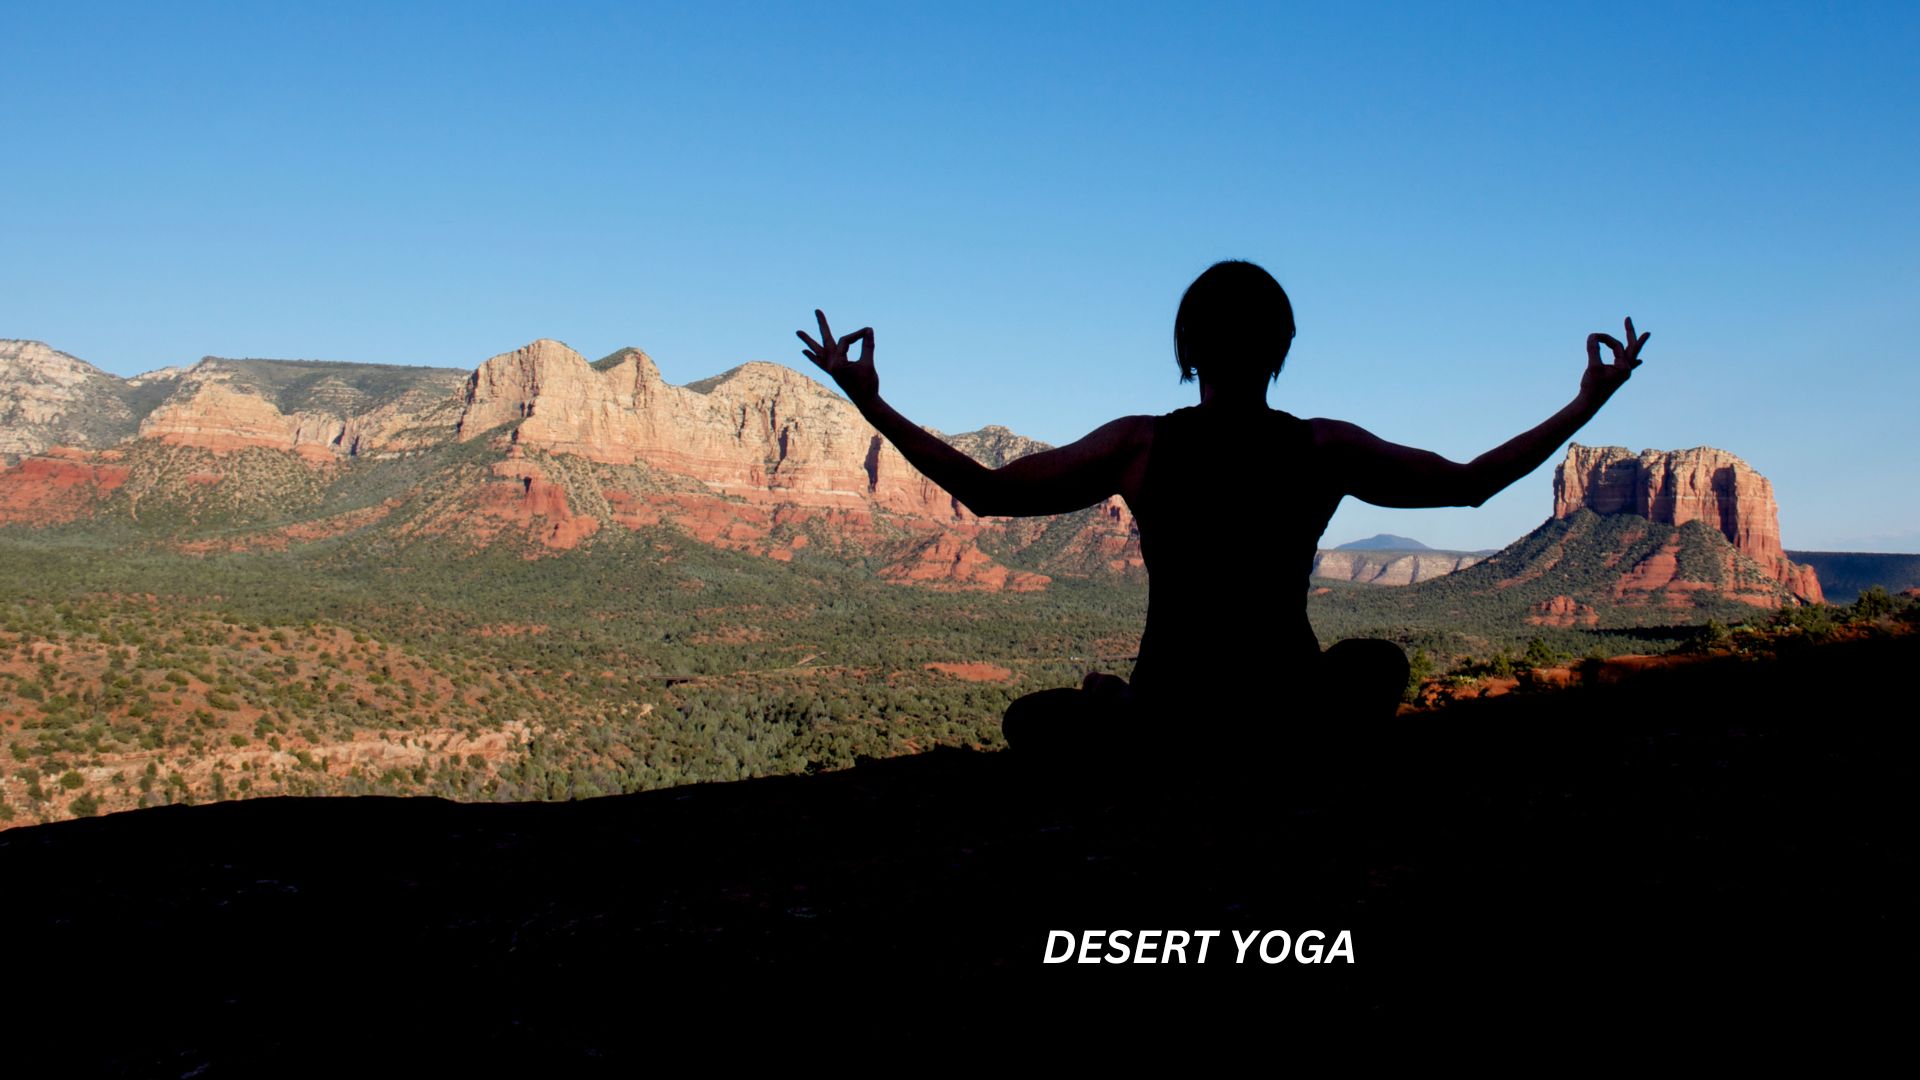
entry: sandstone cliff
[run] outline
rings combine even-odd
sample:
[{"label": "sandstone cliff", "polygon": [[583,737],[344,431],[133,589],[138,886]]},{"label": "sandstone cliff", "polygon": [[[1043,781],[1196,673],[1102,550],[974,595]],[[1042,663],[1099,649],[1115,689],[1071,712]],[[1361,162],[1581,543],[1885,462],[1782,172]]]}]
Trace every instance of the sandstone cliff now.
[{"label": "sandstone cliff", "polygon": [[316,461],[371,455],[380,456],[420,449],[447,441],[459,411],[459,393],[466,374],[456,369],[275,360],[234,360],[208,357],[173,378],[173,390],[139,423],[140,438],[219,451],[256,447],[287,450]]},{"label": "sandstone cliff", "polygon": [[[135,438],[220,452],[259,448],[288,451],[314,462],[385,456],[478,437],[511,423],[513,444],[602,463],[635,464],[696,480],[709,492],[752,501],[904,514],[938,523],[969,524],[973,516],[913,468],[839,396],[793,369],[757,361],[685,386],[669,386],[645,352],[627,348],[593,365],[560,342],[541,340],[489,359],[473,371],[380,365],[214,358],[125,381],[37,342],[0,343],[0,455],[32,455],[53,447],[104,448]],[[998,426],[948,440],[992,467],[1047,446]]]},{"label": "sandstone cliff", "polygon": [[1482,560],[1483,556],[1477,554],[1436,551],[1392,551],[1369,549],[1342,548],[1317,551],[1312,572],[1314,577],[1369,584],[1406,585],[1428,580],[1471,566]]},{"label": "sandstone cliff", "polygon": [[1732,544],[1803,600],[1820,603],[1823,596],[1814,570],[1787,560],[1780,543],[1778,509],[1770,482],[1737,457],[1725,451],[1705,447],[1674,451],[1643,450],[1636,454],[1622,447],[1589,447],[1574,443],[1554,476],[1555,519],[1565,519],[1584,507],[1602,515],[1629,514],[1660,524],[1681,525],[1700,520],[1723,534]]},{"label": "sandstone cliff", "polygon": [[109,446],[133,435],[141,416],[165,390],[169,381],[163,371],[134,380],[122,380],[82,360],[36,341],[0,339],[0,455],[16,456],[37,453],[54,446],[93,448]]},{"label": "sandstone cliff", "polygon": [[[680,477],[695,483],[668,496],[606,485],[610,522],[629,527],[668,522],[707,542],[787,560],[817,537],[882,556],[882,579],[941,588],[1026,591],[1045,587],[1048,576],[1009,569],[981,546],[1008,551],[1008,522],[983,522],[911,466],[845,399],[799,372],[777,364],[753,362],[683,386],[668,385],[645,352],[626,348],[592,364],[559,341],[541,340],[485,361],[469,378],[456,432],[461,441],[502,436],[517,450],[563,455],[611,466],[643,466],[649,476]],[[1073,573],[1138,568],[1137,532],[1123,504],[1110,503],[1055,520],[1037,530],[1058,529],[1049,566]],[[942,438],[991,467],[1048,447],[999,426]]]},{"label": "sandstone cliff", "polygon": [[712,378],[678,387],[667,384],[647,354],[630,348],[593,365],[560,342],[542,340],[483,362],[468,380],[464,409],[456,427],[461,439],[473,439],[513,422],[518,445],[614,464],[642,462],[655,469],[697,478],[716,491],[758,501],[778,501],[820,506],[871,507],[950,521],[965,521],[971,516],[949,496],[919,474],[843,399],[797,371],[773,363],[751,362]]}]

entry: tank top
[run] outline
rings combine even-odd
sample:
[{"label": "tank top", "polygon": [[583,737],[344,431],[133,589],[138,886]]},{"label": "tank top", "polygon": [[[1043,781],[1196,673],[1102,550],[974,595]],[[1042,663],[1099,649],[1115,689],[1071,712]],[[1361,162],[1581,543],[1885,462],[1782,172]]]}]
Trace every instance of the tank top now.
[{"label": "tank top", "polygon": [[1229,414],[1192,405],[1156,418],[1136,519],[1149,580],[1149,611],[1131,684],[1135,697],[1147,704],[1232,697],[1235,689],[1285,676],[1318,660],[1320,646],[1306,615],[1307,591],[1317,544],[1341,496],[1316,463],[1311,425],[1279,410]]}]

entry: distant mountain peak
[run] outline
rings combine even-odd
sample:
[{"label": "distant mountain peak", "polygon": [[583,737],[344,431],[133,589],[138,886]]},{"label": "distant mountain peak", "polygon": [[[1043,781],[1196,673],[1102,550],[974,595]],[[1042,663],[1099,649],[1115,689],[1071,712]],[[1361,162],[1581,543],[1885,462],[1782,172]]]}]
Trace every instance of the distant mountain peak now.
[{"label": "distant mountain peak", "polygon": [[991,468],[997,468],[1027,455],[1051,449],[1052,445],[1019,434],[1002,425],[987,425],[979,429],[950,436],[937,433],[944,441]]},{"label": "distant mountain peak", "polygon": [[65,380],[76,378],[102,377],[111,379],[115,377],[92,364],[36,340],[20,339],[0,339],[0,365],[4,365],[7,381],[16,379]]},{"label": "distant mountain peak", "polygon": [[1339,545],[1332,550],[1421,551],[1436,550],[1422,542],[1399,535],[1381,533],[1371,537]]}]

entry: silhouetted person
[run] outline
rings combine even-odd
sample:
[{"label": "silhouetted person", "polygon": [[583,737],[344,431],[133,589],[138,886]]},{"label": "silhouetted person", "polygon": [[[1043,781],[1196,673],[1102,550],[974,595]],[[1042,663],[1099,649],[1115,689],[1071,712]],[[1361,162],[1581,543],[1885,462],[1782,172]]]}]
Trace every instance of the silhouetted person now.
[{"label": "silhouetted person", "polygon": [[[1149,613],[1131,683],[1104,673],[1089,673],[1082,687],[1038,691],[1012,703],[1004,719],[1005,736],[1017,753],[1084,756],[1180,730],[1224,755],[1271,749],[1392,715],[1408,683],[1408,660],[1393,642],[1348,639],[1322,652],[1304,610],[1318,540],[1341,498],[1348,495],[1385,507],[1477,506],[1544,462],[1627,380],[1648,337],[1626,320],[1627,345],[1605,334],[1588,335],[1586,372],[1575,400],[1541,424],[1464,465],[1420,449],[1389,443],[1344,420],[1300,419],[1266,405],[1266,389],[1281,371],[1296,330],[1290,301],[1279,283],[1254,263],[1227,260],[1210,267],[1186,290],[1175,320],[1175,351],[1183,382],[1199,379],[1200,403],[1163,415],[1122,417],[1067,445],[989,469],[920,428],[879,398],[871,328],[836,339],[819,311],[820,342],[800,331],[806,355],[827,372],[868,419],[920,471],[981,517],[1051,515],[1082,509],[1118,493],[1134,512],[1149,578]],[[858,362],[846,355],[855,340],[863,344]],[[1599,359],[1602,342],[1614,353],[1610,364]]]}]

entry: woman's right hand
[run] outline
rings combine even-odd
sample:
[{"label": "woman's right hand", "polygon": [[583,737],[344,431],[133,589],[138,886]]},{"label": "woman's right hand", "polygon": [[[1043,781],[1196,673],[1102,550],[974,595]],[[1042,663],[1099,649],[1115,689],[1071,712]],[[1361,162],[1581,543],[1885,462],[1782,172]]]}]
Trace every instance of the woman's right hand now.
[{"label": "woman's right hand", "polygon": [[[873,362],[874,337],[872,328],[865,328],[838,339],[833,336],[824,312],[816,309],[821,341],[817,342],[804,331],[796,331],[797,335],[808,347],[802,353],[825,371],[856,406],[878,397],[878,381]],[[858,362],[848,358],[847,349],[856,339],[863,344]]]}]

